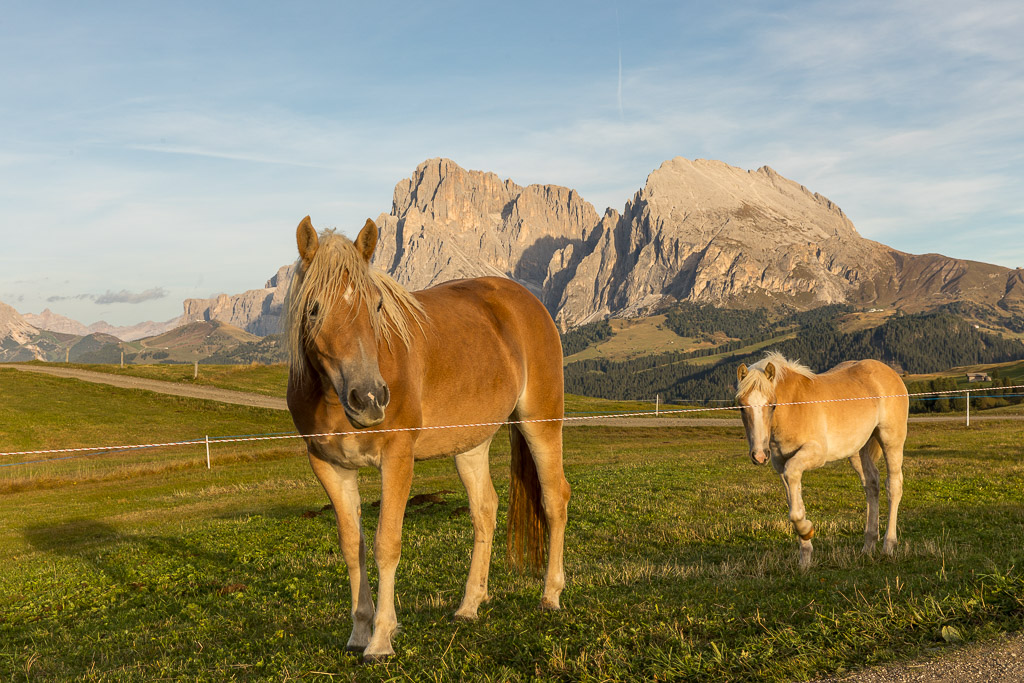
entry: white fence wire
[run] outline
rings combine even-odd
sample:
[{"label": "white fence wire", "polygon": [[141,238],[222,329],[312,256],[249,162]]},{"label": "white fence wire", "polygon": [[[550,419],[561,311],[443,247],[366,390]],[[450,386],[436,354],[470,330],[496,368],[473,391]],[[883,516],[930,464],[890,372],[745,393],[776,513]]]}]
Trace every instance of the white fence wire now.
[{"label": "white fence wire", "polygon": [[[19,457],[35,455],[80,454],[76,457],[101,454],[205,444],[208,468],[210,464],[210,444],[252,442],[356,435],[361,436],[386,433],[485,427],[551,422],[572,422],[643,417],[655,417],[660,418],[689,414],[741,410],[740,405],[673,409],[659,406],[654,410],[619,413],[601,413],[589,415],[572,415],[554,418],[527,419],[445,425],[428,425],[409,427],[370,429],[312,434],[286,433],[259,435],[214,437],[207,436],[179,441],[154,443],[49,449],[22,451],[0,452],[0,457]],[[969,412],[970,393],[1024,389],[1024,385],[1009,386],[893,394],[876,396],[835,398],[794,402],[779,402],[766,405],[771,407],[833,403],[901,397],[906,396],[910,398],[966,395]],[[0,464],[0,468],[52,462],[71,458],[50,458],[46,459]],[[987,397],[1000,398],[1004,395],[987,393]]]}]

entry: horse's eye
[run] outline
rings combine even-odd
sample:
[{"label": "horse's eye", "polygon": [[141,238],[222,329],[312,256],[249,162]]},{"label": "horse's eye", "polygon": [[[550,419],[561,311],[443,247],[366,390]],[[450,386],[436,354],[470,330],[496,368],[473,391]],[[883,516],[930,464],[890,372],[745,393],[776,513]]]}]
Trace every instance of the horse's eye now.
[{"label": "horse's eye", "polygon": [[383,298],[381,298],[378,303],[377,310],[379,312],[382,310],[383,306]]},{"label": "horse's eye", "polygon": [[308,311],[308,315],[311,320],[315,320],[319,316],[320,312],[320,306],[318,302],[313,302]]}]

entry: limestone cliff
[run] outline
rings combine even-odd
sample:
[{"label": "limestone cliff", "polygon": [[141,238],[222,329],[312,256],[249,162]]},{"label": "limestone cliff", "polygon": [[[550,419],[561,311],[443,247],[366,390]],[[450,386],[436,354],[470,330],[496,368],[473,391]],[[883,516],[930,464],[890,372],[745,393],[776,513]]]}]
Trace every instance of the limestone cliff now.
[{"label": "limestone cliff", "polygon": [[490,173],[464,170],[448,159],[432,159],[420,165],[411,177],[396,185],[391,213],[377,218],[382,232],[375,263],[414,290],[453,278],[495,274],[515,278],[537,293],[564,329],[602,317],[635,315],[677,299],[735,306],[781,306],[805,309],[829,303],[898,306],[914,311],[954,301],[968,300],[1015,310],[1022,306],[1021,271],[936,255],[909,255],[860,236],[847,216],[834,203],[766,167],[750,172],[718,161],[674,159],[662,163],[620,213],[610,210],[602,217],[572,189],[546,185],[521,186]]},{"label": "limestone cliff", "polygon": [[186,299],[183,304],[184,310],[181,320],[183,324],[199,321],[209,321],[216,320],[230,324],[254,335],[261,336],[279,333],[280,320],[283,313],[283,306],[293,271],[294,265],[281,266],[275,275],[268,280],[262,289],[249,290],[241,294],[233,295],[222,294],[209,299]]}]

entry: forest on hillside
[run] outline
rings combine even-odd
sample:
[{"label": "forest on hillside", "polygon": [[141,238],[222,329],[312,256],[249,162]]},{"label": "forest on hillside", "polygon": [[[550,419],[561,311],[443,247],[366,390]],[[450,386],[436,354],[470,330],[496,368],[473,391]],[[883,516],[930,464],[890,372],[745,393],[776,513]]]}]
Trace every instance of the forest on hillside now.
[{"label": "forest on hillside", "polygon": [[711,402],[732,400],[735,389],[735,369],[741,362],[750,364],[762,357],[763,352],[731,355],[712,365],[696,365],[691,361],[702,356],[740,349],[758,341],[769,339],[788,329],[797,329],[796,336],[768,347],[819,372],[851,359],[876,358],[908,373],[928,373],[968,364],[1004,362],[1024,358],[1024,342],[983,333],[962,319],[948,312],[896,315],[876,328],[849,333],[841,332],[836,320],[851,309],[844,306],[829,306],[786,317],[775,323],[762,323],[757,317],[719,316],[709,310],[704,329],[692,320],[702,312],[689,309],[681,317],[680,328],[700,334],[714,332],[715,321],[725,321],[733,332],[741,332],[745,337],[724,347],[696,352],[671,352],[618,361],[594,359],[570,363],[565,369],[566,392],[612,399],[650,399],[657,395],[670,402]]}]

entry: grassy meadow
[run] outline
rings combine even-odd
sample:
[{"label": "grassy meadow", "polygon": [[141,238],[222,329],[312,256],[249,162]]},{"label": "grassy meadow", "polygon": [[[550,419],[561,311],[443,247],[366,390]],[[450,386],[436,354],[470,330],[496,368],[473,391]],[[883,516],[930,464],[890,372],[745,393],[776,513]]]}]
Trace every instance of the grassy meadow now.
[{"label": "grassy meadow", "polygon": [[[350,627],[347,572],[339,556],[332,514],[297,441],[213,445],[213,469],[206,470],[203,446],[93,456],[0,469],[0,680],[451,680],[802,680],[938,651],[1024,628],[1024,423],[998,420],[980,424],[913,423],[907,445],[900,542],[895,559],[861,556],[864,498],[850,465],[839,462],[805,476],[804,498],[817,530],[814,566],[801,573],[780,483],[769,468],[750,465],[741,427],[568,427],[565,432],[566,475],[573,487],[566,551],[567,586],[560,613],[539,612],[541,581],[507,568],[503,543],[496,543],[490,595],[476,624],[455,622],[473,541],[464,492],[450,460],[417,463],[396,588],[401,631],[395,639],[396,658],[369,666],[342,652]],[[198,435],[282,432],[292,429],[287,413],[230,406],[0,370],[0,451],[80,445],[166,441]],[[505,433],[492,446],[492,470],[500,499],[499,530],[503,529],[509,466]],[[360,479],[367,537],[375,531],[380,479],[368,469]]]}]

